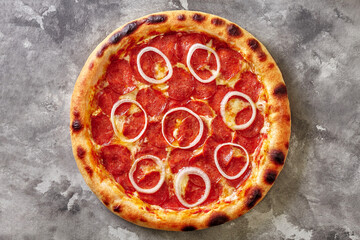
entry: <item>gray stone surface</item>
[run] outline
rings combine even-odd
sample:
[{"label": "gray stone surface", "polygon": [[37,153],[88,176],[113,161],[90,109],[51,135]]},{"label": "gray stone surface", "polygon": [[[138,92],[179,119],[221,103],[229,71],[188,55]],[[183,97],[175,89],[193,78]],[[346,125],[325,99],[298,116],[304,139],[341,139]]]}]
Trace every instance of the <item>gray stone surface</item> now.
[{"label": "gray stone surface", "polygon": [[[0,110],[0,239],[209,239],[360,239],[360,176],[359,171],[360,123],[360,2],[355,0],[343,1],[310,1],[306,0],[290,1],[237,1],[137,0],[43,0],[0,0]],[[177,9],[199,10],[219,15],[237,23],[249,31],[265,44],[281,68],[287,85],[292,111],[292,134],[289,155],[284,169],[274,186],[264,200],[246,215],[224,225],[205,230],[188,233],[165,232],[142,228],[120,219],[107,210],[89,189],[79,173],[72,155],[69,133],[69,105],[74,83],[88,55],[103,38],[117,27],[135,18],[158,11]]]}]

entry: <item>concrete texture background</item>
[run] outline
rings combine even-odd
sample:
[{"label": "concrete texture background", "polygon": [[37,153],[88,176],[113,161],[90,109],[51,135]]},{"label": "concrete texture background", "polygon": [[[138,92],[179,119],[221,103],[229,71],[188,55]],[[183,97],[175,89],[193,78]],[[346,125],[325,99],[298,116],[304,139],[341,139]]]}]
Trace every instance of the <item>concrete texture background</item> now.
[{"label": "concrete texture background", "polygon": [[[342,1],[328,0],[269,1],[261,0],[250,1],[136,0],[43,0],[0,0],[0,108],[0,239],[220,239],[360,239],[360,176],[359,172],[360,140],[360,2],[356,0]],[[287,163],[268,195],[260,204],[247,214],[231,222],[205,230],[188,233],[165,232],[142,228],[122,220],[108,211],[88,188],[78,170],[72,155],[69,131],[69,106],[74,83],[88,55],[103,38],[117,27],[133,19],[155,12],[176,9],[199,10],[225,17],[245,28],[265,44],[279,65],[287,85],[292,111],[292,135]]]}]

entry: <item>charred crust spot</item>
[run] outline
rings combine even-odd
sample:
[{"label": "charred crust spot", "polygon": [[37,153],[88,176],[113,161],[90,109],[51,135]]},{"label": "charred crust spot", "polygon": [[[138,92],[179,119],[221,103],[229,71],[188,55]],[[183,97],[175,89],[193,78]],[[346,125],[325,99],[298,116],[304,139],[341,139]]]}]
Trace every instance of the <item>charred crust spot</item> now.
[{"label": "charred crust spot", "polygon": [[167,16],[165,15],[152,15],[148,17],[146,21],[149,24],[153,24],[162,23],[167,21]]},{"label": "charred crust spot", "polygon": [[240,37],[242,33],[240,28],[234,24],[229,24],[227,28],[227,31],[230,36],[236,37]]},{"label": "charred crust spot", "polygon": [[286,148],[289,149],[289,142],[286,142],[285,145]]},{"label": "charred crust spot", "polygon": [[261,62],[262,62],[266,61],[267,57],[265,53],[261,50],[258,52],[258,57]]},{"label": "charred crust spot", "polygon": [[268,184],[273,184],[276,179],[277,175],[277,171],[275,170],[269,169],[265,171],[264,177],[264,181]]},{"label": "charred crust spot", "polygon": [[109,206],[109,201],[107,199],[103,199],[103,201],[104,205]]},{"label": "charred crust spot", "polygon": [[80,146],[78,146],[77,149],[77,156],[81,159],[83,159],[85,157],[86,153],[85,149]]},{"label": "charred crust spot", "polygon": [[256,51],[259,47],[259,42],[255,39],[251,38],[253,39],[249,39],[248,42],[248,46],[254,51]]},{"label": "charred crust spot", "polygon": [[205,20],[205,16],[201,14],[195,13],[197,14],[192,15],[194,16],[192,17],[194,21],[201,22]]},{"label": "charred crust spot", "polygon": [[192,226],[186,226],[182,228],[181,231],[192,231],[196,230],[196,227]]},{"label": "charred crust spot", "polygon": [[275,149],[270,151],[270,159],[275,163],[279,165],[283,165],[285,160],[285,156],[283,152],[281,150],[277,150]]},{"label": "charred crust spot", "polygon": [[104,53],[109,46],[109,44],[107,43],[103,45],[101,49],[97,52],[97,57],[99,57],[99,58],[103,56]]},{"label": "charred crust spot", "polygon": [[93,173],[93,170],[88,166],[86,166],[85,169],[89,176],[92,177]]},{"label": "charred crust spot", "polygon": [[94,68],[94,63],[92,61],[89,65],[89,70],[92,70],[93,66]]},{"label": "charred crust spot", "polygon": [[276,96],[280,97],[282,96],[286,96],[287,94],[287,90],[285,84],[281,83],[283,84],[278,85],[274,90],[273,94]]},{"label": "charred crust spot", "polygon": [[224,213],[216,213],[214,214],[210,217],[210,219],[208,225],[210,227],[220,225],[230,220],[230,218]]},{"label": "charred crust spot", "polygon": [[118,206],[114,206],[113,209],[114,212],[120,213],[122,210],[121,211],[121,207],[119,204]]},{"label": "charred crust spot", "polygon": [[218,26],[220,26],[224,24],[225,23],[222,19],[218,18],[213,18],[211,21],[212,24]]},{"label": "charred crust spot", "polygon": [[122,40],[125,37],[133,33],[140,25],[137,21],[133,21],[124,26],[121,30],[117,32],[110,37],[109,42],[111,44],[116,44]]},{"label": "charred crust spot", "polygon": [[80,121],[81,120],[74,120],[72,124],[72,128],[74,132],[76,132],[80,131],[83,127],[83,126]]},{"label": "charred crust spot", "polygon": [[[247,43],[251,50],[252,50],[257,53],[257,56],[261,62],[262,62],[266,61],[267,57],[267,56],[263,51],[261,48],[260,44],[259,43],[256,39],[252,38],[248,39]],[[271,69],[273,67],[272,65]],[[269,66],[270,68],[270,65]]]},{"label": "charred crust spot", "polygon": [[182,15],[178,15],[177,18],[179,21],[184,21],[186,18],[184,14],[180,14]]},{"label": "charred crust spot", "polygon": [[274,63],[269,63],[268,68],[270,69],[274,68],[275,64],[274,66]]},{"label": "charred crust spot", "polygon": [[257,202],[262,196],[261,189],[260,189],[256,187],[254,188],[252,188],[248,193],[246,197],[247,197],[246,204],[247,208],[250,209],[255,206],[255,205]]},{"label": "charred crust spot", "polygon": [[73,115],[75,118],[79,118],[80,117],[80,113],[79,112],[75,110],[73,113]]},{"label": "charred crust spot", "polygon": [[291,116],[289,115],[284,115],[284,119],[289,122],[291,121]]}]

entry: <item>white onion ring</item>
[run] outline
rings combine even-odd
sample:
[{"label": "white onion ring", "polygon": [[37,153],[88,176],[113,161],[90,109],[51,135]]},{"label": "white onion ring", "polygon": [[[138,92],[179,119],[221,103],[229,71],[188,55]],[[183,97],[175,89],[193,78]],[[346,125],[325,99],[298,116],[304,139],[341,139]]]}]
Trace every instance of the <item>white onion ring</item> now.
[{"label": "white onion ring", "polygon": [[[145,80],[151,83],[156,84],[160,84],[165,82],[171,78],[173,73],[173,69],[171,64],[169,60],[164,53],[162,53],[159,49],[152,47],[145,47],[138,53],[137,58],[137,67],[140,74]],[[168,74],[163,78],[159,80],[149,77],[143,72],[140,62],[141,56],[148,51],[152,51],[158,54],[165,60],[167,68],[168,68]]]},{"label": "white onion ring", "polygon": [[[202,203],[206,200],[209,195],[211,186],[210,180],[206,173],[200,169],[195,167],[185,167],[180,170],[175,177],[174,185],[175,193],[178,199],[183,206],[190,208],[194,207]],[[204,180],[205,184],[205,191],[201,198],[196,202],[192,204],[187,203],[182,197],[181,194],[181,181],[185,175],[190,175],[188,174],[193,174],[199,176]]]},{"label": "white onion ring", "polygon": [[[147,127],[147,125],[148,121],[146,112],[143,108],[137,101],[129,99],[120,99],[122,100],[118,100],[113,106],[111,111],[111,115],[110,119],[112,124],[113,129],[115,133],[122,141],[127,142],[134,142],[138,140],[144,133]],[[136,105],[144,112],[145,120],[144,127],[140,133],[134,138],[130,139],[123,139],[118,132],[115,125],[114,117],[116,109],[123,103],[132,103]]]},{"label": "white onion ring", "polygon": [[[143,193],[150,194],[154,193],[158,191],[162,185],[165,179],[165,168],[160,159],[160,158],[157,157],[152,155],[145,155],[135,160],[129,172],[129,177],[130,181],[135,189],[139,192]],[[159,181],[155,187],[147,189],[139,187],[136,183],[134,179],[133,175],[136,169],[137,163],[144,159],[150,159],[154,161],[158,166],[160,166],[161,171],[160,172],[160,177]]]},{"label": "white onion ring", "polygon": [[[200,117],[196,113],[189,109],[184,107],[176,107],[178,108],[174,108],[165,113],[165,115],[163,116],[161,124],[162,124],[162,134],[167,143],[171,146],[175,148],[186,149],[188,149],[196,145],[200,140],[203,134],[204,129],[204,125]],[[165,135],[164,126],[165,119],[167,115],[176,111],[185,111],[191,114],[192,115],[198,120],[200,127],[198,135],[196,137],[188,146],[184,147],[172,145],[168,140]]]},{"label": "white onion ring", "polygon": [[[191,46],[187,55],[186,63],[189,70],[194,77],[200,82],[204,83],[208,83],[212,81],[216,78],[220,71],[220,62],[218,54],[212,49],[202,44],[197,43]],[[193,53],[198,49],[203,49],[209,51],[215,55],[217,66],[216,72],[209,78],[205,80],[199,77],[195,72],[191,65],[191,60]]]},{"label": "white onion ring", "polygon": [[[254,122],[256,115],[256,108],[254,103],[249,96],[243,93],[236,91],[232,91],[228,93],[227,93],[222,100],[220,106],[220,112],[224,122],[227,126],[235,130],[242,130],[247,128]],[[226,120],[225,113],[225,107],[230,98],[234,96],[239,96],[244,98],[250,103],[252,110],[252,115],[249,121],[243,124],[231,126]]]},{"label": "white onion ring", "polygon": [[[221,175],[226,178],[230,180],[233,180],[239,178],[246,170],[249,165],[249,157],[248,153],[245,148],[238,144],[232,143],[224,143],[217,146],[214,152],[214,160],[217,168]],[[233,176],[230,176],[225,173],[221,168],[218,161],[217,154],[220,148],[227,145],[234,146],[235,146],[240,148],[245,151],[247,157],[247,161],[245,165],[240,171],[239,173]]]}]

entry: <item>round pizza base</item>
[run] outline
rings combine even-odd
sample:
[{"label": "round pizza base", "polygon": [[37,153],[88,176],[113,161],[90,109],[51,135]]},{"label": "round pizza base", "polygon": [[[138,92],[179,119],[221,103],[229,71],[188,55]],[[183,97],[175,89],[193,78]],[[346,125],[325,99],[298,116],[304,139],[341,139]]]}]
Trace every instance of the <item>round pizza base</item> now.
[{"label": "round pizza base", "polygon": [[[237,25],[223,18],[206,13],[190,11],[169,11],[149,15],[130,22],[117,29],[96,47],[86,62],[76,82],[71,102],[70,127],[73,152],[79,169],[88,185],[107,208],[120,217],[141,226],[163,230],[184,231],[201,229],[225,223],[242,215],[255,206],[267,193],[283,167],[289,146],[291,119],[286,87],[280,71],[272,57],[263,45],[252,35]],[[242,53],[245,60],[253,64],[256,73],[264,87],[267,95],[269,114],[267,120],[269,124],[268,136],[263,143],[258,157],[259,165],[251,174],[241,188],[237,189],[236,197],[226,202],[214,203],[204,206],[178,211],[166,209],[156,206],[147,204],[136,198],[126,195],[123,189],[96,159],[96,153],[91,139],[90,108],[90,101],[94,96],[94,87],[105,73],[110,61],[110,57],[121,49],[125,49],[132,44],[142,40],[153,34],[157,35],[168,32],[192,32],[205,33],[228,43],[230,47]]]}]

